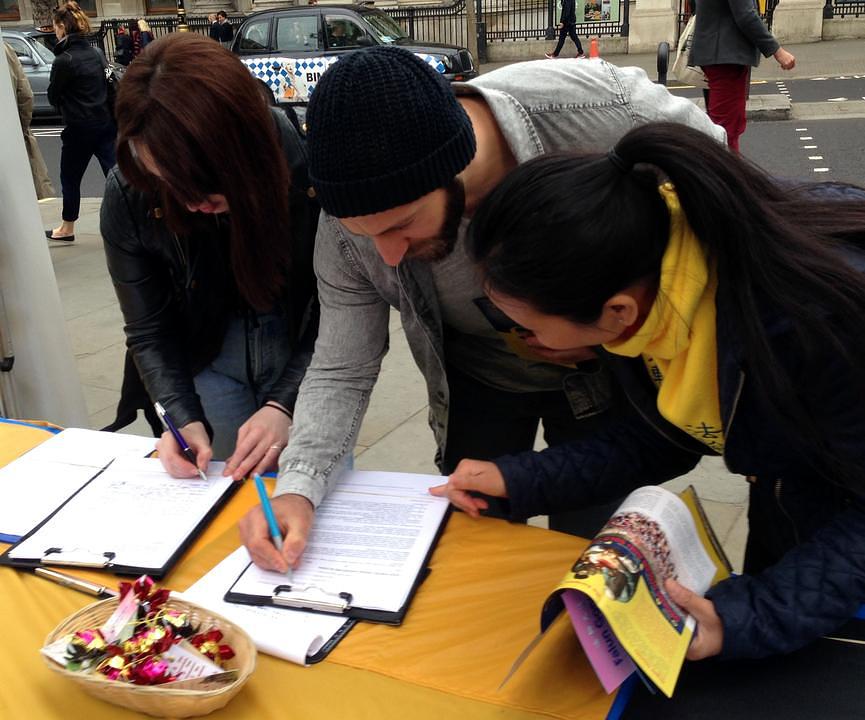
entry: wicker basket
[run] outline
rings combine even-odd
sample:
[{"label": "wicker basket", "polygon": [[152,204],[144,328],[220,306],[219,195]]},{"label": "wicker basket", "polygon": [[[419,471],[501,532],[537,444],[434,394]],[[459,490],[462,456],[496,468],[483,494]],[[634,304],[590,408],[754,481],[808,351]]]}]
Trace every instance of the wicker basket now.
[{"label": "wicker basket", "polygon": [[[142,686],[109,680],[100,674],[69,671],[45,657],[46,662],[51,670],[73,681],[87,693],[102,700],[153,716],[182,718],[205,715],[226,705],[245,683],[255,667],[257,650],[247,632],[225,618],[204,608],[171,596],[164,607],[189,613],[190,619],[204,629],[215,626],[223,632],[224,640],[235,652],[235,656],[224,663],[225,669],[237,669],[238,675],[234,681],[216,689],[206,690],[172,689],[171,684]],[[111,598],[91,604],[70,616],[56,627],[45,640],[45,646],[79,630],[101,626],[117,608],[118,598]]]}]

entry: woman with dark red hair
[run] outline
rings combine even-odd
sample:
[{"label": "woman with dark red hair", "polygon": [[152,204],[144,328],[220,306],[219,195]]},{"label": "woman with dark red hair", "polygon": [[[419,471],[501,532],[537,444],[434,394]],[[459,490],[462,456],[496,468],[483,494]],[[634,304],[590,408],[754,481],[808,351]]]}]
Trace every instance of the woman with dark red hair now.
[{"label": "woman with dark red hair", "polygon": [[257,82],[235,56],[200,35],[179,33],[156,40],[128,67],[116,102],[118,167],[109,176],[102,207],[101,226],[109,269],[123,313],[129,353],[118,416],[111,429],[122,427],[158,400],[166,409],[197,456],[197,468],[184,457],[171,435],[165,434],[157,446],[164,466],[175,476],[193,476],[213,458],[229,460],[225,472],[237,478],[274,467],[282,447],[287,444],[298,387],[308,364],[317,329],[317,309],[311,257],[319,207],[308,191],[305,150],[297,133],[281,112],[271,109]]}]

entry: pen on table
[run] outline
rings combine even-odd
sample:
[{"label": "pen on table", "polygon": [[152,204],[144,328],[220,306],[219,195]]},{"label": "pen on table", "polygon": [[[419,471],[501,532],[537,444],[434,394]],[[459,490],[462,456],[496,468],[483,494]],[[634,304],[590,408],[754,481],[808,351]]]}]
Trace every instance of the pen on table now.
[{"label": "pen on table", "polygon": [[46,568],[37,567],[34,571],[38,576],[64,586],[93,596],[106,598],[111,597],[116,597],[119,593],[102,585]]},{"label": "pen on table", "polygon": [[264,482],[259,474],[255,473],[253,477],[267,523],[271,537],[275,546],[278,551],[282,550],[283,541],[281,533],[270,502]]},{"label": "pen on table", "polygon": [[197,469],[198,473],[202,480],[208,480],[205,474],[197,465],[197,459],[195,454],[174,423],[160,402],[155,402],[153,406],[163,425],[172,435],[180,447],[183,454]]}]

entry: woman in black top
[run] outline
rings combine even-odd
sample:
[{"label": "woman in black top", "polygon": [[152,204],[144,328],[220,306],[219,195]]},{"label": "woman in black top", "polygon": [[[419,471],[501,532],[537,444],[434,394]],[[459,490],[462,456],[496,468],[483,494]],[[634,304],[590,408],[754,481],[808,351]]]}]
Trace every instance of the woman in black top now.
[{"label": "woman in black top", "polygon": [[52,66],[48,95],[49,101],[61,110],[65,127],[61,134],[62,141],[60,174],[63,199],[62,222],[59,227],[45,231],[48,239],[74,242],[74,223],[78,219],[80,204],[80,183],[91,159],[95,154],[105,175],[115,163],[114,139],[116,131],[107,103],[107,87],[104,58],[82,35],[91,32],[89,20],[76,1],[69,1],[58,7],[53,14],[54,28],[58,41],[54,49],[56,58]]},{"label": "woman in black top", "polygon": [[[228,461],[225,473],[237,478],[275,467],[280,450],[287,444],[299,385],[310,359],[317,329],[317,306],[311,256],[319,209],[307,186],[305,150],[296,131],[280,111],[269,107],[259,84],[237,57],[199,34],[171,34],[156,40],[128,68],[117,96],[118,166],[109,176],[101,210],[101,229],[109,269],[123,314],[129,355],[115,430],[158,401],[164,406],[197,456],[198,467],[205,470],[211,458]],[[174,476],[194,476],[197,470],[181,453],[171,434],[165,433],[157,446],[161,462]]]}]

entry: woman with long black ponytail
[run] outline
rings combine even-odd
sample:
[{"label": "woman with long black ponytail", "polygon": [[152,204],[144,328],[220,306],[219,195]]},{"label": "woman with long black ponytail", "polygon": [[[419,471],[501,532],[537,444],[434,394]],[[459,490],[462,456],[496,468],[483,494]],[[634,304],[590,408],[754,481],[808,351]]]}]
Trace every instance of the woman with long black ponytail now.
[{"label": "woman with long black ponytail", "polygon": [[700,625],[688,657],[758,657],[789,652],[844,624],[865,600],[865,196],[865,190],[839,185],[783,187],[751,164],[686,127],[654,123],[630,131],[608,155],[544,156],[519,167],[488,197],[473,218],[470,245],[493,303],[552,349],[594,346],[615,372],[630,403],[618,423],[587,441],[485,463],[466,459],[446,484],[435,490],[474,516],[485,504],[467,490],[509,498],[514,518],[578,507],[619,497],[639,485],[660,483],[689,471],[703,455],[723,455],[728,468],[750,480],[749,533],[743,575],[719,583],[703,599],[671,581],[666,590]]}]

